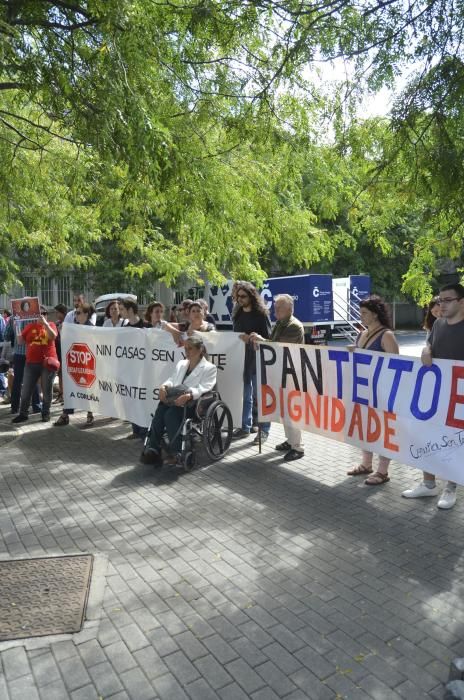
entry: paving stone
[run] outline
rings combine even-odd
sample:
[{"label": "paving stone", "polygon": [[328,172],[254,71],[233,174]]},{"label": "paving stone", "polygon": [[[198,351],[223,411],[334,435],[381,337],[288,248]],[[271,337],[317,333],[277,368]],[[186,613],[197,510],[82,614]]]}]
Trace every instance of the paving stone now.
[{"label": "paving stone", "polygon": [[79,657],[65,659],[59,662],[59,667],[67,688],[72,691],[89,683],[90,679],[89,675],[84,664]]},{"label": "paving stone", "polygon": [[120,674],[136,666],[136,661],[126,645],[123,641],[118,641],[105,647],[105,653],[112,666],[116,673]]},{"label": "paving stone", "polygon": [[191,631],[186,631],[186,632],[176,635],[174,639],[177,644],[191,661],[193,661],[208,654],[208,649],[198,641]]},{"label": "paving stone", "polygon": [[259,648],[261,648],[271,643],[272,642],[272,638],[261,626],[251,620],[250,622],[240,625],[239,628],[243,635],[247,637]]},{"label": "paving stone", "polygon": [[90,684],[73,692],[72,692],[70,696],[72,700],[95,700],[98,696],[95,686]]},{"label": "paving stone", "polygon": [[59,669],[51,652],[47,650],[45,653],[41,649],[42,653],[40,655],[31,657],[29,653],[30,662],[36,683],[39,688],[42,686],[47,685],[56,680],[60,680],[61,678]]},{"label": "paving stone", "polygon": [[178,651],[168,656],[164,657],[163,661],[172,673],[182,685],[186,685],[199,677],[198,669],[193,665],[182,651]]},{"label": "paving stone", "polygon": [[24,647],[20,646],[21,647],[15,647],[8,649],[1,654],[1,658],[5,675],[8,682],[12,681],[23,676],[29,675],[31,672],[31,668]]},{"label": "paving stone", "polygon": [[214,635],[203,640],[204,645],[212,652],[219,662],[224,664],[234,659],[238,656],[237,652],[226,642],[218,635]]},{"label": "paving stone", "polygon": [[35,700],[41,700],[32,675],[31,673],[27,675],[24,675],[11,681],[8,685],[9,695],[12,700]]},{"label": "paving stone", "polygon": [[391,683],[388,682],[384,683],[378,677],[371,675],[367,675],[358,681],[358,685],[365,690],[367,694],[373,698],[373,700],[400,700],[401,695],[398,692],[398,687],[394,690]]},{"label": "paving stone", "polygon": [[303,691],[306,693],[309,698],[316,698],[319,700],[333,700],[333,690],[322,682],[307,668],[301,668],[290,676],[291,681]]},{"label": "paving stone", "polygon": [[186,686],[186,691],[189,697],[193,700],[216,700],[220,696],[201,678]]},{"label": "paving stone", "polygon": [[135,652],[133,656],[137,663],[143,671],[149,680],[162,675],[168,672],[168,668],[154,648],[152,646],[148,646]]},{"label": "paving stone", "polygon": [[82,660],[87,668],[98,664],[106,661],[106,657],[97,641],[95,640],[90,640],[82,644],[77,647],[82,659]]},{"label": "paving stone", "polygon": [[109,662],[104,662],[94,666],[93,666],[88,669],[91,677],[98,691],[103,697],[108,696],[122,690],[122,686],[121,682],[116,674],[113,670]]},{"label": "paving stone", "polygon": [[172,674],[166,674],[153,680],[153,684],[158,697],[164,700],[188,700],[188,697]]},{"label": "paving stone", "polygon": [[227,671],[243,689],[246,693],[250,694],[263,686],[263,679],[253,670],[251,666],[242,659],[237,659],[225,666]]},{"label": "paving stone", "polygon": [[273,662],[268,661],[254,669],[261,676],[268,686],[280,696],[286,695],[295,689],[295,684],[290,680],[288,676],[281,671]]},{"label": "paving stone", "polygon": [[129,698],[137,698],[137,700],[151,700],[156,696],[156,692],[143,673],[139,668],[134,668],[120,674],[119,677],[127,692]]},{"label": "paving stone", "polygon": [[162,627],[152,630],[146,634],[149,642],[156,650],[160,657],[163,657],[170,654],[179,649],[174,637],[170,637],[166,630]]},{"label": "paving stone", "polygon": [[222,700],[248,700],[250,696],[245,692],[242,689],[237,683],[233,683],[220,690],[218,694]]},{"label": "paving stone", "polygon": [[273,691],[268,688],[264,688],[252,694],[252,700],[279,700],[279,696]]},{"label": "paving stone", "polygon": [[61,679],[60,679],[39,688],[41,700],[62,700],[65,698],[69,697],[66,687]]},{"label": "paving stone", "polygon": [[216,690],[230,683],[232,679],[229,674],[225,671],[224,666],[217,661],[215,657],[210,654],[195,661],[195,665],[201,675],[208,683],[212,688]]}]

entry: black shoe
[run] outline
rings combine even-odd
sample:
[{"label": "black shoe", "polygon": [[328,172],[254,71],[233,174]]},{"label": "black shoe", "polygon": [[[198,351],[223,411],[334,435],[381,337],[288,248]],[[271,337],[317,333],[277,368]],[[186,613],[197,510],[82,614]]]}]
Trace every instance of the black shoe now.
[{"label": "black shoe", "polygon": [[42,422],[49,422],[50,420],[50,414],[48,413],[46,414],[42,414]]},{"label": "black shoe", "polygon": [[142,452],[140,456],[140,462],[144,464],[149,464],[155,466],[162,466],[162,459],[160,454],[152,449],[148,448]]},{"label": "black shoe", "polygon": [[232,435],[232,439],[241,439],[249,436],[250,435],[249,431],[247,431],[241,428],[238,428],[234,430]]},{"label": "black shoe", "polygon": [[16,424],[24,422],[28,420],[28,415],[20,414],[19,414],[14,418],[12,419],[12,423],[14,423]]},{"label": "black shoe", "polygon": [[259,426],[257,425],[253,425],[250,432],[253,433],[257,433],[259,430]]},{"label": "black shoe", "polygon": [[284,456],[284,461],[289,462],[289,461],[293,461],[301,458],[304,456],[304,452],[298,451],[294,449],[290,449]]},{"label": "black shoe", "polygon": [[287,452],[292,449],[290,444],[289,444],[287,440],[285,440],[285,441],[281,443],[276,445],[275,448],[278,452],[279,451]]}]

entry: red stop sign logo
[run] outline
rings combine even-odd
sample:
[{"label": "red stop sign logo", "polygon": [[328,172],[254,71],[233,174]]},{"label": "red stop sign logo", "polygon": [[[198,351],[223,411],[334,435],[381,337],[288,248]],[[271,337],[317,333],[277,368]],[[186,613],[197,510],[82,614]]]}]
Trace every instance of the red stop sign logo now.
[{"label": "red stop sign logo", "polygon": [[74,382],[79,386],[88,388],[92,386],[96,379],[96,360],[94,355],[86,343],[73,343],[66,354],[67,370]]}]

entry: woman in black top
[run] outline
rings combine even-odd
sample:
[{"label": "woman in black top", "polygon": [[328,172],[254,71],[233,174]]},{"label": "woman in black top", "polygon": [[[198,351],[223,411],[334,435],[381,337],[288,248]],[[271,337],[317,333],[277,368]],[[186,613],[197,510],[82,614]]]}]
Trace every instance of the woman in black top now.
[{"label": "woman in black top", "polygon": [[[247,282],[241,282],[236,285],[235,295],[237,303],[233,312],[233,331],[240,333],[240,337],[245,343],[245,357],[243,378],[244,382],[242,426],[234,431],[234,439],[245,437],[250,434],[252,426],[253,398],[256,397],[257,391],[256,364],[256,352],[250,337],[251,333],[256,333],[266,339],[270,337],[271,331],[271,325],[266,307],[260,295],[254,286]],[[270,428],[270,422],[260,424],[262,433],[261,441],[267,440]],[[259,439],[255,438],[254,443],[258,443]]]}]

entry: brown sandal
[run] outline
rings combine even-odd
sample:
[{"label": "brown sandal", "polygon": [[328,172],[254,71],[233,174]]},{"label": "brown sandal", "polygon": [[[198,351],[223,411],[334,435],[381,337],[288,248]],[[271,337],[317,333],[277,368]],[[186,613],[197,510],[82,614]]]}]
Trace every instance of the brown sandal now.
[{"label": "brown sandal", "polygon": [[347,472],[347,475],[352,476],[360,476],[365,475],[372,474],[373,470],[371,467],[367,467],[361,464],[359,464],[351,469],[351,470]]},{"label": "brown sandal", "polygon": [[388,474],[383,474],[377,471],[371,476],[363,482],[367,485],[371,485],[375,486],[377,485],[381,485],[390,481],[390,476],[389,478]]}]

